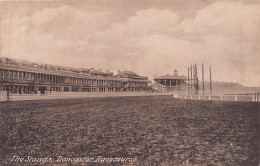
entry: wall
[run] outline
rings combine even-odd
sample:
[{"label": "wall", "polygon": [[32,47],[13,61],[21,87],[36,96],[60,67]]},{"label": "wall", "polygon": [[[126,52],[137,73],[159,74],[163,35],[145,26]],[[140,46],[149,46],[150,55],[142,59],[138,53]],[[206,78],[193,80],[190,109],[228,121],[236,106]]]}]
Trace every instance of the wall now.
[{"label": "wall", "polygon": [[[83,98],[102,97],[111,97],[130,96],[149,96],[168,95],[172,95],[172,93],[168,93],[152,92],[48,92],[45,94],[11,94],[9,98],[9,101],[31,100],[35,100],[54,99],[79,98]],[[6,101],[7,99],[5,90],[4,92],[3,90],[0,94],[2,94],[0,97],[0,101]]]}]

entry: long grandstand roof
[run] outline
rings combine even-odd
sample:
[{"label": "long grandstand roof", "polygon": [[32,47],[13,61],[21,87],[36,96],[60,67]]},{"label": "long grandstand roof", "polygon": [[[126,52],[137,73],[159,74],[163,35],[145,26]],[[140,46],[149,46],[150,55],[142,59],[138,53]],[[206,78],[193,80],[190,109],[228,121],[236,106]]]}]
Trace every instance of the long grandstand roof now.
[{"label": "long grandstand roof", "polygon": [[92,68],[88,69],[82,68],[68,67],[55,65],[49,64],[44,64],[36,63],[24,60],[16,59],[11,59],[6,57],[0,58],[0,63],[8,65],[14,65],[18,67],[24,67],[37,70],[38,69],[40,69],[48,71],[53,71],[60,72],[58,71],[65,72],[73,73],[77,74],[81,73],[88,74],[94,73],[101,74],[113,74],[113,72],[99,70]]}]

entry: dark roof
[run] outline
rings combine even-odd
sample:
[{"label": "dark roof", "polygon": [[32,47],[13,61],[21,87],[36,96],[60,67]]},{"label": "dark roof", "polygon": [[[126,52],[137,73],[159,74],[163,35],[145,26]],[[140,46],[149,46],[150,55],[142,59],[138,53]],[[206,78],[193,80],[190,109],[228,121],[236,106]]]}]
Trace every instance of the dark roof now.
[{"label": "dark roof", "polygon": [[47,70],[61,71],[70,72],[79,73],[83,72],[90,73],[107,74],[113,74],[112,72],[99,70],[95,70],[94,68],[88,69],[82,68],[68,67],[55,65],[49,64],[44,64],[34,63],[29,61],[16,59],[12,59],[5,57],[0,57],[0,64],[3,63],[3,64],[14,65],[27,67],[32,68],[37,68]]},{"label": "dark roof", "polygon": [[167,75],[160,76],[155,78],[154,80],[167,79],[179,79],[183,80],[188,79],[186,76],[182,75],[183,76],[175,75],[171,75],[167,74]]}]

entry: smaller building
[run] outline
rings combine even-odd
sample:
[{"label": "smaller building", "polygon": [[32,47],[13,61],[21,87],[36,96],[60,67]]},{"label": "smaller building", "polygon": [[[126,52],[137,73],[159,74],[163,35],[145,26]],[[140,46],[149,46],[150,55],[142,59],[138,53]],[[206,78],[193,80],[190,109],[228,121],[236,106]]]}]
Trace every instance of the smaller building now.
[{"label": "smaller building", "polygon": [[154,79],[155,83],[154,82],[153,88],[159,91],[165,92],[174,91],[185,91],[187,87],[187,82],[186,82],[188,78],[186,76],[182,75],[183,76],[178,75],[178,74],[177,70],[175,70],[173,75],[171,75],[169,74],[157,77]]},{"label": "smaller building", "polygon": [[135,73],[131,71],[121,71],[119,70],[117,75],[115,75],[116,78],[120,78],[120,79],[122,82],[122,91],[147,91],[151,90],[151,87],[147,86],[149,85],[147,84],[152,82],[148,80],[148,77],[140,76]]}]

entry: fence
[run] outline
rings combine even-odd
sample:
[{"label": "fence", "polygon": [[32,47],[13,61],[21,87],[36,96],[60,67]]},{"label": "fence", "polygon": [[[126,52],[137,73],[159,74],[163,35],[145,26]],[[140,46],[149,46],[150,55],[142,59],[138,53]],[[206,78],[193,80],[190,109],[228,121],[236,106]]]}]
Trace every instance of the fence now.
[{"label": "fence", "polygon": [[186,95],[174,94],[174,98],[188,99],[193,100],[207,100],[224,101],[241,101],[256,102],[260,102],[260,93],[254,93],[250,94],[242,94],[224,95]]},{"label": "fence", "polygon": [[39,92],[36,94],[11,94],[8,96],[6,91],[0,91],[0,101],[10,101],[29,100],[35,100],[54,99],[61,99],[78,98],[82,98],[101,97],[114,97],[133,96],[149,96],[168,95],[173,95],[173,93],[165,92],[64,92],[46,91],[45,94],[40,94]]},{"label": "fence", "polygon": [[0,101],[5,101],[9,100],[10,101],[29,100],[33,100],[54,99],[62,99],[77,98],[81,98],[102,97],[111,97],[132,96],[148,96],[169,95],[173,95],[174,98],[188,99],[193,100],[205,100],[224,101],[241,101],[256,102],[260,102],[260,93],[246,94],[221,95],[189,95],[179,94],[168,92],[64,92],[46,91],[45,94],[40,94],[39,92],[36,94],[9,94],[9,96],[8,96],[6,91],[0,91]]}]

